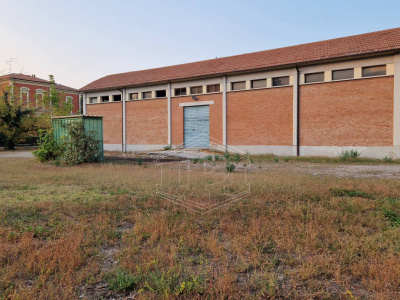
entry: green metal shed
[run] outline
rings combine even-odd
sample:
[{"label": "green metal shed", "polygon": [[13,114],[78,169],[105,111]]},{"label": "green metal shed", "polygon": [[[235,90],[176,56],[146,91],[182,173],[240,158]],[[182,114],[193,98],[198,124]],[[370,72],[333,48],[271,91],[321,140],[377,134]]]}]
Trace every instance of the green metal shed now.
[{"label": "green metal shed", "polygon": [[93,133],[94,138],[99,142],[99,152],[102,161],[104,158],[103,133],[103,117],[101,116],[77,115],[72,116],[68,116],[54,117],[52,118],[53,136],[57,143],[61,143],[64,138],[67,138],[68,133],[67,129],[68,125],[73,122],[82,121],[84,125],[84,129],[86,134]]}]

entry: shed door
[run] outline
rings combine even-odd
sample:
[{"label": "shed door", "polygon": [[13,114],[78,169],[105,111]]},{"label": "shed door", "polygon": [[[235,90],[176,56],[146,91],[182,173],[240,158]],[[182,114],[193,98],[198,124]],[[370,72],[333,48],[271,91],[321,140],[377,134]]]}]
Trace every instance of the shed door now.
[{"label": "shed door", "polygon": [[203,106],[184,107],[184,148],[205,148],[209,147],[209,108],[208,104]]}]

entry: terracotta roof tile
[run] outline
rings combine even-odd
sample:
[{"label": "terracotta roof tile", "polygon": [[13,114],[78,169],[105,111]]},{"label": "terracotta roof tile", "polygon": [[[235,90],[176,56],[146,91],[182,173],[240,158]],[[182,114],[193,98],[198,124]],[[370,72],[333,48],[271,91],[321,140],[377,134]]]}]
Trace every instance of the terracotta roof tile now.
[{"label": "terracotta roof tile", "polygon": [[[47,80],[39,78],[35,76],[28,75],[15,73],[11,73],[11,74],[0,76],[0,81],[5,80],[3,79],[10,80],[19,80],[35,82],[40,83],[48,84],[51,83]],[[56,84],[57,89],[61,91],[69,91],[78,92],[78,90],[64,85],[58,84]]]},{"label": "terracotta roof tile", "polygon": [[152,83],[224,74],[241,71],[247,71],[265,68],[275,68],[287,66],[347,57],[400,50],[400,28],[395,28],[386,30],[340,38],[270,50],[214,59],[178,65],[138,71],[109,75],[92,82],[80,89],[82,91],[90,91],[110,88],[131,86]]}]

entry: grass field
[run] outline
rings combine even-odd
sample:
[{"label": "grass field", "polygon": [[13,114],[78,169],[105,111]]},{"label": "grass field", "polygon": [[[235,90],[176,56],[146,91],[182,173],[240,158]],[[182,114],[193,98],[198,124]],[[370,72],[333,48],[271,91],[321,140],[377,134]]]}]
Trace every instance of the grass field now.
[{"label": "grass field", "polygon": [[102,299],[130,297],[137,299],[160,298],[298,298],[391,299],[400,298],[400,181],[392,179],[342,178],[326,176],[312,176],[307,174],[280,170],[261,170],[248,174],[252,192],[248,198],[207,214],[199,214],[156,197],[155,186],[159,179],[159,167],[153,164],[114,164],[108,163],[68,167],[41,164],[30,159],[4,158],[0,160],[0,299]]}]

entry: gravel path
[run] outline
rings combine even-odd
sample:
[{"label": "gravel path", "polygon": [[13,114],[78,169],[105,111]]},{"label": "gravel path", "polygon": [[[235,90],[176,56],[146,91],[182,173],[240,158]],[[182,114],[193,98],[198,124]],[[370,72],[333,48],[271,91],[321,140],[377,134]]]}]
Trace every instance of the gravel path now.
[{"label": "gravel path", "polygon": [[32,151],[24,151],[17,150],[13,151],[0,151],[0,158],[32,158],[35,156],[30,152]]}]

